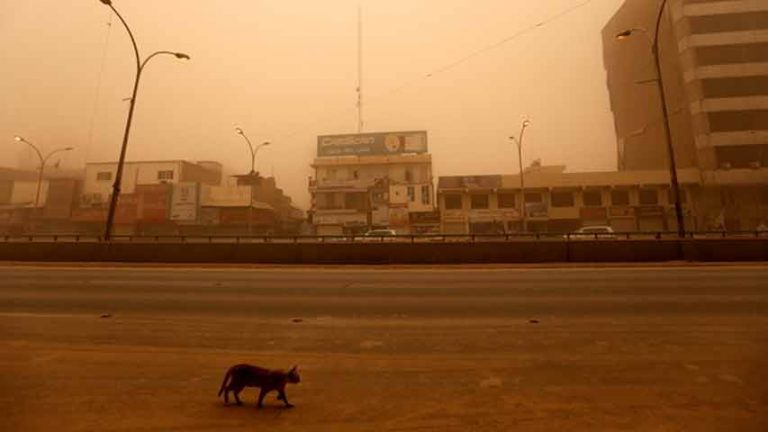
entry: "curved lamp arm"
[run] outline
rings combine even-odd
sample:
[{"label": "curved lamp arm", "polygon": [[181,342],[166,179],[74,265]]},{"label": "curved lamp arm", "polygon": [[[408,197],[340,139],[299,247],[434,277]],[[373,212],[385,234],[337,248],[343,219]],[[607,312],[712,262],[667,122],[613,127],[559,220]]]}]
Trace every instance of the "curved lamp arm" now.
[{"label": "curved lamp arm", "polygon": [[139,67],[140,70],[143,70],[147,63],[154,57],[160,55],[172,55],[179,59],[189,60],[190,56],[186,54],[178,52],[164,51],[158,51],[153,53],[144,60]]},{"label": "curved lamp arm", "polygon": [[26,144],[32,148],[36,153],[41,163],[42,164],[43,164],[45,160],[41,152],[36,145],[35,145],[24,138],[20,136],[16,136],[14,137],[15,141]]},{"label": "curved lamp arm", "polygon": [[112,4],[112,0],[100,0],[101,3],[110,7],[110,8],[117,16],[127,31],[131,40],[135,55],[135,59],[136,63],[137,73],[141,70],[140,56],[137,44],[134,36],[130,28],[127,23],[122,16],[116,9]]},{"label": "curved lamp arm", "polygon": [[64,148],[56,149],[50,152],[43,160],[43,165],[55,154],[74,150],[74,148],[72,147],[68,147]]}]

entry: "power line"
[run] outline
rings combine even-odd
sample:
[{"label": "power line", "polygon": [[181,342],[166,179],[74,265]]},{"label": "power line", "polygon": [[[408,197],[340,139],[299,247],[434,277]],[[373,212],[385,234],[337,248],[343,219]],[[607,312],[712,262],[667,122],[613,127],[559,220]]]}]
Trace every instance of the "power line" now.
[{"label": "power line", "polygon": [[[447,72],[461,65],[474,58],[501,47],[527,34],[539,29],[568,16],[594,2],[594,0],[585,0],[558,12],[536,23],[523,28],[513,34],[495,42],[473,51],[445,65],[435,69],[418,77],[405,82],[389,90],[367,98],[367,102],[370,106],[370,100],[378,100],[400,92],[421,82]],[[358,108],[356,106],[354,109],[350,108],[341,109],[335,112],[317,120],[307,125],[307,128],[311,125],[317,124],[330,118],[345,115]],[[284,136],[281,139],[289,139],[304,132],[304,129]]]},{"label": "power line", "polygon": [[100,95],[101,93],[102,81],[106,63],[111,32],[112,22],[112,15],[110,12],[109,16],[109,20],[107,23],[107,31],[105,36],[100,67],[97,80],[93,107],[89,127],[87,149],[91,151],[95,124],[95,118],[97,114]]}]

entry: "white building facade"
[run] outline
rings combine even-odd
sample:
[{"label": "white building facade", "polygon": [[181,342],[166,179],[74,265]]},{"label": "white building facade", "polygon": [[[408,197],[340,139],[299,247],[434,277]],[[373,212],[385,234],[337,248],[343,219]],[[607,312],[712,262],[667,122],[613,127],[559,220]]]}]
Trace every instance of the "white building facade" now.
[{"label": "white building facade", "polygon": [[309,190],[312,197],[311,221],[316,233],[320,235],[335,235],[358,234],[374,228],[390,228],[401,234],[413,233],[419,230],[413,220],[425,219],[416,216],[434,213],[435,205],[431,154],[427,154],[427,133],[422,131],[350,135],[322,136],[318,138],[318,156],[312,165],[315,176],[309,180]]}]

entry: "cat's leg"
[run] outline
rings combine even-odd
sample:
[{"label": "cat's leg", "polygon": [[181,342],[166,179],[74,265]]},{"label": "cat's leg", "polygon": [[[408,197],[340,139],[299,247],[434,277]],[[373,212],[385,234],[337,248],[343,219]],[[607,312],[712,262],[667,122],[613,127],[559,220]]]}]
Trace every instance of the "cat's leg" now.
[{"label": "cat's leg", "polygon": [[225,404],[228,404],[229,402],[229,395],[230,389],[227,387],[225,387],[224,392],[224,400]]},{"label": "cat's leg", "polygon": [[237,387],[232,390],[237,405],[242,405],[242,401],[240,400],[239,395],[242,392],[243,388],[244,387]]},{"label": "cat's leg", "polygon": [[257,404],[258,408],[262,408],[263,406],[263,400],[266,395],[268,392],[269,391],[265,389],[261,389],[260,392],[258,399],[258,403]]},{"label": "cat's leg", "polygon": [[278,400],[282,400],[287,408],[291,408],[295,406],[288,402],[287,396],[284,390],[279,390]]}]

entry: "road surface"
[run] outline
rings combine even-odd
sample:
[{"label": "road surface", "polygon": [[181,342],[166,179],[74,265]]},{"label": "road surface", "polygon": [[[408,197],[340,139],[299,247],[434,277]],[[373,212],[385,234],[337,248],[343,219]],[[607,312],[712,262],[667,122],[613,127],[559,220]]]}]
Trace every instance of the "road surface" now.
[{"label": "road surface", "polygon": [[[767,431],[768,424],[768,266],[619,268],[388,267],[312,268],[17,266],[0,266],[0,431],[537,431]],[[216,396],[225,368],[241,361],[279,369],[299,364],[303,383],[287,388],[294,409],[283,409],[272,394],[263,410],[255,408],[256,390],[246,390],[244,407],[226,406]]]}]

